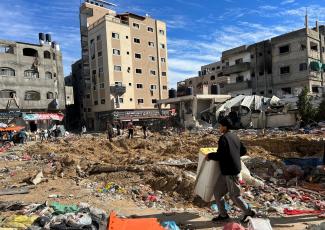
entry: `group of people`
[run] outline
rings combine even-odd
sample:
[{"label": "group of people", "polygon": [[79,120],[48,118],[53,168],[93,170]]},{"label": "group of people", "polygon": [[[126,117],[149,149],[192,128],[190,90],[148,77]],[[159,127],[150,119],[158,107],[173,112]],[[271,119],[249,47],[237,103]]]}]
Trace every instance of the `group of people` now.
[{"label": "group of people", "polygon": [[[134,135],[135,125],[133,124],[133,120],[132,120],[128,122],[126,128],[128,131],[128,139],[133,139]],[[112,143],[114,135],[114,131],[113,124],[110,122],[108,122],[107,125],[107,137]],[[115,124],[116,131],[116,135],[119,136],[123,133],[121,131],[123,128],[120,122]],[[144,139],[148,138],[147,137],[147,125],[144,123],[142,123],[142,128]]]}]

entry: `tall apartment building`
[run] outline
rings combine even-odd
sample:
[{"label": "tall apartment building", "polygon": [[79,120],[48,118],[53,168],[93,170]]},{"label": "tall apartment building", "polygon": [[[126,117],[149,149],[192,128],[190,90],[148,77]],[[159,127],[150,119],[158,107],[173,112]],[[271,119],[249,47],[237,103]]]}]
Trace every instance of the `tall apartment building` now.
[{"label": "tall apartment building", "polygon": [[158,111],[155,107],[157,100],[163,99],[168,97],[167,85],[168,81],[166,25],[164,22],[156,20],[148,16],[142,16],[130,13],[119,14],[108,8],[112,5],[103,1],[96,0],[83,3],[80,9],[82,53],[82,71],[84,84],[82,109],[85,120],[89,128],[102,129],[106,127],[106,122],[113,117],[120,119],[128,119],[158,115]]},{"label": "tall apartment building", "polygon": [[51,36],[48,34],[39,33],[39,44],[33,44],[3,40],[0,41],[0,119],[5,122],[11,119],[19,117],[33,125],[37,125],[45,127],[49,124],[51,120],[62,120],[65,107],[65,93],[62,60],[62,55],[58,44],[51,41]]},{"label": "tall apartment building", "polygon": [[[248,95],[254,94],[259,95],[270,96],[274,95],[282,97],[288,94],[298,95],[305,86],[312,92],[319,92],[324,85],[325,55],[325,50],[324,46],[325,42],[325,26],[320,26],[316,22],[316,27],[311,29],[307,26],[302,29],[284,34],[276,37],[247,46],[246,45],[227,50],[222,53],[221,62],[221,69],[213,69],[203,67],[198,77],[191,78],[178,83],[178,88],[182,93],[186,87],[192,87],[194,93],[201,94],[204,88],[213,89],[213,94],[230,94],[234,96],[241,94]],[[308,25],[308,17],[306,17],[306,25]],[[208,82],[206,78],[211,79]],[[206,86],[201,87],[202,84]]]}]

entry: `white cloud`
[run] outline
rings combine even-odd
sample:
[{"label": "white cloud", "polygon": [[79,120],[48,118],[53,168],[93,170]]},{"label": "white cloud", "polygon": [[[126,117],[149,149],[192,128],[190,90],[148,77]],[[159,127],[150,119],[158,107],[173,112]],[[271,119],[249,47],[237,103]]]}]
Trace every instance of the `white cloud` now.
[{"label": "white cloud", "polygon": [[282,5],[290,4],[295,2],[295,0],[284,0],[286,1],[282,1],[281,4]]}]

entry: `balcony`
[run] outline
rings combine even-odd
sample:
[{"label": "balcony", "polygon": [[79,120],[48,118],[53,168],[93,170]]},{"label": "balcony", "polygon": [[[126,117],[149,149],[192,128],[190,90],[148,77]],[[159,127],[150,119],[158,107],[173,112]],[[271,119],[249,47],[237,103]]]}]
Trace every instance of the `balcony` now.
[{"label": "balcony", "polygon": [[249,70],[250,68],[250,63],[248,62],[244,62],[242,63],[236,64],[231,66],[227,66],[223,67],[223,74],[226,75],[237,73],[243,72]]},{"label": "balcony", "polygon": [[115,96],[122,96],[126,91],[126,86],[122,85],[111,85],[110,88],[110,93]]},{"label": "balcony", "polygon": [[223,89],[225,92],[229,92],[243,90],[247,89],[252,88],[252,81],[248,80],[249,81],[245,81],[237,83],[226,84]]}]

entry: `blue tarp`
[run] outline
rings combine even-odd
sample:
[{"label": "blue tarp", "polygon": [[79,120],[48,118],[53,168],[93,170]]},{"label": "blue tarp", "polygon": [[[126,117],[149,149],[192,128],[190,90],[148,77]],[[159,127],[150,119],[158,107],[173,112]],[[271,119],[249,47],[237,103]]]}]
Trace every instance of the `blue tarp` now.
[{"label": "blue tarp", "polygon": [[320,158],[287,158],[289,159],[285,159],[284,162],[287,165],[297,165],[301,167],[301,168],[312,167],[316,167],[323,164],[323,160]]}]

